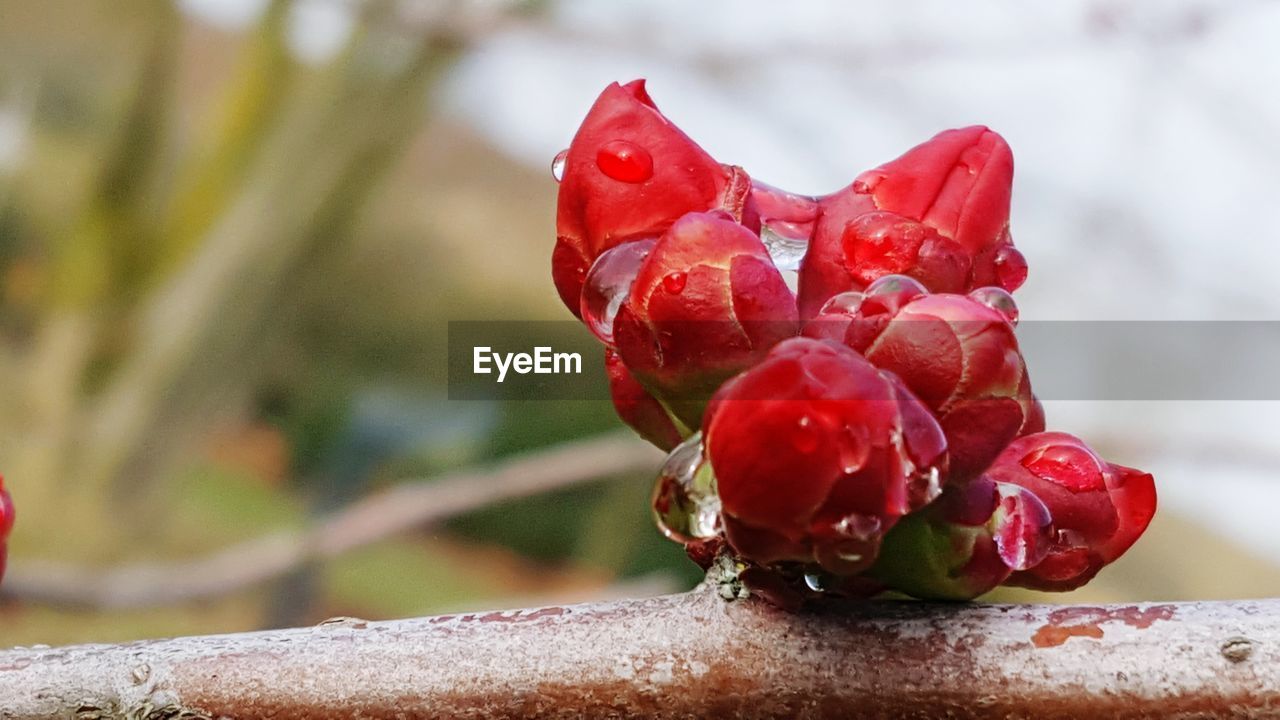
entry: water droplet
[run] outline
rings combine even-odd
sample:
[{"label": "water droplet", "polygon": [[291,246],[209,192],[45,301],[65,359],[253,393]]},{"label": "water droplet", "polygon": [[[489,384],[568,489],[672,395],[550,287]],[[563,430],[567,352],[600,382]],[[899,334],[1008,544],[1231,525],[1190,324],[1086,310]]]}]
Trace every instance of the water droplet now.
[{"label": "water droplet", "polygon": [[864,296],[878,296],[905,293],[916,295],[923,295],[928,293],[927,289],[918,281],[910,277],[902,275],[886,275],[877,279],[867,286],[864,292]]},{"label": "water droplet", "polygon": [[1013,297],[1008,291],[998,287],[984,287],[976,289],[970,293],[969,297],[999,313],[1013,326],[1017,325],[1019,318],[1019,310]]},{"label": "water droplet", "polygon": [[836,532],[843,536],[862,541],[868,541],[880,536],[883,525],[880,517],[872,515],[854,513],[840,519],[833,527]]},{"label": "water droplet", "polygon": [[847,577],[864,571],[873,564],[878,554],[881,537],[876,533],[866,540],[836,536],[830,536],[819,539],[814,544],[814,558],[822,569],[838,576]]},{"label": "water droplet", "polygon": [[1012,570],[1023,570],[1036,566],[1047,556],[1053,545],[1054,537],[1053,521],[1049,510],[1035,494],[1023,487],[1007,483],[995,483],[1000,502],[988,523],[1002,561]]},{"label": "water droplet", "polygon": [[884,313],[895,313],[911,300],[928,293],[927,289],[918,281],[905,275],[886,275],[877,279],[867,286],[863,292],[863,302],[860,308],[861,314],[866,316]]},{"label": "water droplet", "polygon": [[816,197],[788,192],[753,179],[751,183],[751,197],[764,223],[784,222],[798,234],[793,236],[810,236],[812,227],[819,213],[819,203]]},{"label": "water droplet", "polygon": [[1013,245],[1005,245],[998,250],[994,259],[996,279],[1000,286],[1011,292],[1020,287],[1026,280],[1028,273],[1028,264],[1023,255]]},{"label": "water droplet", "polygon": [[856,291],[848,291],[836,295],[829,299],[821,308],[818,314],[835,314],[852,315],[856,313],[864,298],[863,293]]},{"label": "water droplet", "polygon": [[616,140],[604,144],[597,153],[596,162],[600,170],[609,177],[618,181],[632,184],[644,182],[653,176],[653,160],[648,151],[636,144],[625,140]]},{"label": "water droplet", "polygon": [[1074,493],[1105,490],[1103,468],[1098,458],[1086,448],[1072,444],[1058,444],[1035,449],[1025,455],[1021,461],[1022,466],[1041,479],[1064,488]]},{"label": "water droplet", "polygon": [[912,509],[920,508],[930,503],[942,493],[942,477],[938,467],[932,466],[921,471],[912,473],[908,480],[908,503]]},{"label": "water droplet", "polygon": [[843,474],[850,475],[861,469],[865,465],[870,453],[870,444],[866,427],[860,424],[846,426],[839,436],[837,446],[838,456]]},{"label": "water droplet", "polygon": [[685,288],[687,281],[687,273],[682,271],[677,271],[665,275],[662,279],[662,285],[667,292],[673,294],[680,294]]},{"label": "water droplet", "polygon": [[702,437],[700,431],[684,441],[669,454],[656,480],[652,504],[655,519],[661,532],[670,539],[683,543],[689,543],[718,535],[721,526],[720,505],[710,465],[703,460]]},{"label": "water droplet", "polygon": [[820,442],[819,432],[812,418],[807,415],[803,415],[797,421],[791,437],[791,443],[795,450],[803,454],[811,453],[817,449]]},{"label": "water droplet", "polygon": [[1078,531],[1070,529],[1058,529],[1054,537],[1054,541],[1056,545],[1067,547],[1084,547],[1088,545],[1083,534]]},{"label": "water droplet", "polygon": [[552,161],[551,170],[554,180],[558,183],[562,181],[567,161],[568,149],[565,149],[556,154]]},{"label": "water droplet", "polygon": [[626,299],[642,264],[656,243],[654,239],[645,239],[621,244],[602,253],[593,264],[584,281],[580,309],[585,324],[596,337],[607,344],[613,343],[613,323],[622,304]]},{"label": "water droplet", "polygon": [[808,247],[809,239],[807,235],[796,236],[792,228],[787,227],[785,223],[762,224],[760,237],[769,253],[774,264],[780,271],[797,271]]},{"label": "water droplet", "polygon": [[829,586],[828,578],[823,574],[816,572],[806,572],[803,577],[805,584],[809,590],[818,593],[826,592]]},{"label": "water droplet", "polygon": [[878,171],[873,170],[862,174],[853,181],[852,188],[855,193],[862,194],[869,194],[873,192],[884,179],[884,175]]}]

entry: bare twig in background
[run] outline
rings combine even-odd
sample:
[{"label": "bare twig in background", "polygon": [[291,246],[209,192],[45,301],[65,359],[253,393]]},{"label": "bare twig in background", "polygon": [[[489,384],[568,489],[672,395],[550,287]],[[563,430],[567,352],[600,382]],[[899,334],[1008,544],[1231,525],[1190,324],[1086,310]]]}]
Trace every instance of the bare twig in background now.
[{"label": "bare twig in background", "polygon": [[246,634],[47,649],[17,649],[0,654],[0,697],[6,698],[6,719],[108,716],[274,718],[625,717],[1134,718],[1275,717],[1280,698],[1280,601],[1084,607],[870,602],[809,614],[791,615],[754,600],[726,602],[706,587],[687,594],[601,604],[435,617],[380,623],[341,617],[312,628]]},{"label": "bare twig in background", "polygon": [[502,501],[534,495],[623,474],[654,469],[661,453],[628,434],[613,434],[570,443],[516,457],[491,468],[447,474],[431,481],[408,481],[367,497],[303,530],[278,532],[235,545],[204,558],[185,562],[144,564],[105,570],[72,567],[53,563],[27,561],[10,566],[3,590],[5,596],[60,606],[112,609],[156,607],[194,600],[222,597],[275,578],[307,562],[329,558],[429,524]]}]

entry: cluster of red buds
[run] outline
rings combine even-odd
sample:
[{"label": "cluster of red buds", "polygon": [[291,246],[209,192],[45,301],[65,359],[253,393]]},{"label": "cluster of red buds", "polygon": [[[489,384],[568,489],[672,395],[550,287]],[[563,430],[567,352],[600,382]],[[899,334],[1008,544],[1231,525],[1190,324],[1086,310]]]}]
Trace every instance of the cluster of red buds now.
[{"label": "cluster of red buds", "polygon": [[1156,507],[1151,475],[1105,462],[1074,436],[1048,431],[1014,332],[1019,313],[1011,295],[1026,279],[1027,263],[1012,243],[1008,227],[1013,165],[1011,150],[999,134],[980,126],[945,131],[827,196],[803,197],[755,181],[741,168],[716,161],[660,113],[640,80],[606,88],[552,169],[560,185],[553,277],[562,300],[604,344],[613,403],[620,417],[644,438],[671,453],[655,484],[654,511],[661,529],[704,565],[728,555],[747,586],[785,606],[823,595],[865,596],[889,589],[924,598],[970,599],[1003,584],[1053,591],[1077,588],[1125,551],[1147,527]]},{"label": "cluster of red buds", "polygon": [[5,487],[3,476],[0,476],[0,578],[3,578],[6,566],[7,554],[7,541],[13,526],[15,517],[14,506],[11,498]]}]

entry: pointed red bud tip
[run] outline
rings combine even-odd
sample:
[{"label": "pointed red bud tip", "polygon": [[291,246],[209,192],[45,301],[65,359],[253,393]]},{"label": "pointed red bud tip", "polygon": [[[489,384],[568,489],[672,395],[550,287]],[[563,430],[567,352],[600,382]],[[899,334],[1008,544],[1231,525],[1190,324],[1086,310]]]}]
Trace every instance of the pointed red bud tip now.
[{"label": "pointed red bud tip", "polygon": [[606,348],[605,362],[612,402],[619,417],[645,440],[665,451],[670,451],[682,442],[682,435],[662,404],[646,391],[632,375],[615,351]]},{"label": "pointed red bud tip", "polygon": [[721,213],[688,213],[661,236],[641,265],[628,296],[612,325],[617,351],[631,372],[688,427],[700,427],[706,402],[724,381],[759,361],[772,346],[798,332],[794,298],[759,237]]},{"label": "pointed red bud tip", "polygon": [[882,535],[903,515],[937,498],[945,475],[946,443],[940,429],[923,405],[890,374],[881,372],[846,346],[799,337],[777,345],[762,362],[724,385],[708,410],[704,427],[708,457],[716,476],[729,544],[744,558],[765,565],[786,562],[811,563],[829,573],[845,576],[863,571],[874,561]]},{"label": "pointed red bud tip", "polygon": [[996,244],[1008,224],[1013,170],[1012,152],[1002,137],[983,125],[944,131],[860,178],[863,184],[872,186],[870,192],[878,208],[918,220],[958,243],[973,256]]},{"label": "pointed red bud tip", "polygon": [[580,311],[580,294],[587,271],[602,252],[627,240],[657,237],[684,213],[724,207],[740,218],[751,184],[739,169],[722,166],[662,115],[646,92],[643,79],[623,85],[613,84],[605,89],[590,110],[563,157],[555,163],[560,180],[557,220],[557,246],[553,256],[553,278],[562,300],[577,315]]},{"label": "pointed red bud tip", "polygon": [[983,285],[996,285],[1012,292],[1026,279],[1026,262],[1012,245],[1008,230],[1013,163],[1009,145],[997,134],[980,125],[943,132],[892,161],[859,176],[849,188],[820,199],[821,213],[815,226],[811,248],[801,268],[799,302],[802,317],[812,317],[828,297],[843,291],[860,289],[885,274],[905,274],[920,280],[933,292],[964,293]]},{"label": "pointed red bud tip", "polygon": [[963,481],[980,474],[1011,441],[1030,427],[1039,428],[1042,420],[1010,320],[1018,314],[1008,294],[998,290],[969,296],[950,294],[927,294],[918,282],[902,276],[884,276],[871,284],[859,304],[846,303],[832,306],[804,326],[805,337],[831,337],[843,330],[842,341],[880,368],[892,372],[931,409],[947,436],[953,481]]},{"label": "pointed red bud tip", "polygon": [[1017,439],[997,458],[985,475],[996,481],[1021,487],[1035,494],[1049,510],[1056,528],[1056,537],[1044,561],[1012,575],[1009,584],[1045,590],[1067,590],[1076,588],[1090,580],[1102,567],[1120,557],[1146,529],[1157,507],[1152,475],[1103,461],[1077,437],[1057,432],[1041,432]]}]

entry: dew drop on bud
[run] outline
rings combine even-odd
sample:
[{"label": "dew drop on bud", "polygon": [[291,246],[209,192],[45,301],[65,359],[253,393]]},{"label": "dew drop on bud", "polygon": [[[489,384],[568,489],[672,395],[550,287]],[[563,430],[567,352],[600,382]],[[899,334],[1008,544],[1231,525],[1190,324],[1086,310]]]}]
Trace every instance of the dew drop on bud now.
[{"label": "dew drop on bud", "polygon": [[806,587],[813,592],[820,593],[826,592],[829,586],[828,580],[823,574],[816,572],[806,572],[803,577]]},{"label": "dew drop on bud", "polygon": [[813,453],[817,449],[820,442],[819,432],[812,418],[807,415],[803,415],[797,421],[791,436],[791,443],[795,450],[803,454]]},{"label": "dew drop on bud", "polygon": [[994,259],[995,271],[997,282],[1006,290],[1012,292],[1021,286],[1026,280],[1028,273],[1028,265],[1022,253],[1011,245],[1005,245],[998,250]]},{"label": "dew drop on bud", "polygon": [[567,161],[568,149],[565,149],[556,154],[552,161],[551,170],[554,180],[558,183],[562,181]]},{"label": "dew drop on bud", "polygon": [[1016,326],[1019,319],[1019,310],[1013,297],[1009,292],[1001,288],[992,286],[977,289],[968,294],[970,298],[1001,314],[1011,325]]},{"label": "dew drop on bud", "polygon": [[700,432],[691,436],[671,451],[657,477],[652,502],[654,517],[661,532],[670,539],[686,544],[718,535],[721,526],[720,505],[710,465],[703,460],[702,436]]},{"label": "dew drop on bud", "polygon": [[896,294],[903,294],[920,295],[927,294],[927,289],[918,281],[910,277],[902,275],[886,275],[877,279],[867,286],[864,292],[864,296],[878,296]]},{"label": "dew drop on bud", "polygon": [[1062,487],[1074,493],[1103,490],[1106,486],[1101,464],[1093,453],[1082,447],[1070,444],[1058,444],[1033,450],[1025,455],[1021,461],[1022,466],[1041,479]]},{"label": "dew drop on bud", "polygon": [[814,543],[814,558],[822,569],[835,575],[847,577],[864,571],[874,562],[879,550],[880,538],[878,533],[864,540],[840,537],[830,537],[822,539]]},{"label": "dew drop on bud", "polygon": [[913,509],[920,508],[930,503],[942,493],[942,478],[938,467],[933,466],[914,473],[908,480],[908,504]]},{"label": "dew drop on bud", "polygon": [[685,288],[687,281],[687,273],[681,271],[677,271],[665,275],[662,279],[663,288],[670,294],[680,294]]},{"label": "dew drop on bud", "polygon": [[625,140],[615,140],[602,145],[596,156],[597,167],[607,176],[617,181],[634,184],[643,182],[653,177],[653,160],[648,151],[636,144]]},{"label": "dew drop on bud", "polygon": [[1036,566],[1046,557],[1053,546],[1055,535],[1050,511],[1034,493],[1022,487],[1007,483],[995,483],[1000,500],[989,524],[998,551],[1002,560],[1009,568],[1018,571]]},{"label": "dew drop on bud", "polygon": [[809,237],[800,233],[786,223],[766,223],[761,226],[760,236],[775,266],[781,271],[798,271],[802,260],[808,247]]},{"label": "dew drop on bud", "polygon": [[870,443],[866,427],[861,424],[846,426],[839,436],[837,444],[837,450],[842,472],[846,475],[852,475],[863,468],[870,454]]},{"label": "dew drop on bud", "polygon": [[777,268],[785,273],[797,271],[808,246],[819,211],[819,205],[816,198],[787,192],[757,181],[752,181],[751,198],[761,221],[760,236]]},{"label": "dew drop on bud", "polygon": [[840,519],[833,528],[837,534],[857,540],[866,541],[873,540],[881,534],[883,524],[881,519],[876,516],[857,513],[853,513]]},{"label": "dew drop on bud", "polygon": [[656,243],[652,238],[624,243],[609,249],[600,255],[592,265],[584,280],[580,308],[582,317],[589,330],[605,344],[613,343],[613,323],[622,304],[626,299],[642,264]]},{"label": "dew drop on bud", "polygon": [[848,291],[836,295],[829,299],[820,309],[819,315],[828,314],[837,314],[852,315],[856,313],[864,298],[863,293],[856,291]]},{"label": "dew drop on bud", "polygon": [[895,313],[912,300],[928,293],[924,285],[910,277],[902,275],[884,275],[868,285],[863,292],[863,302],[859,309],[862,315],[867,316],[885,313]]}]

